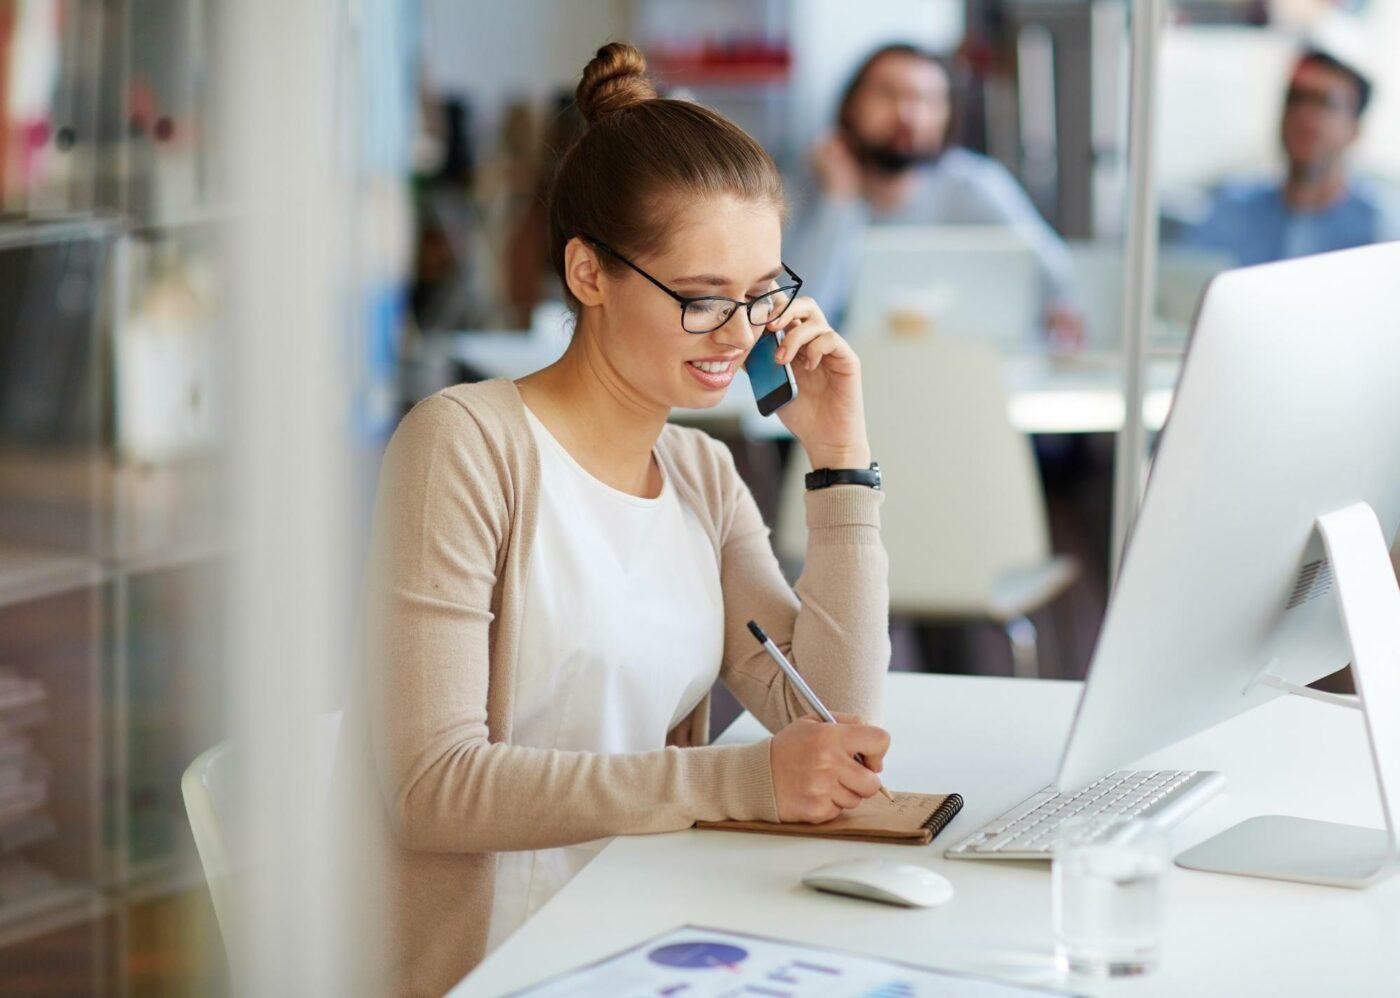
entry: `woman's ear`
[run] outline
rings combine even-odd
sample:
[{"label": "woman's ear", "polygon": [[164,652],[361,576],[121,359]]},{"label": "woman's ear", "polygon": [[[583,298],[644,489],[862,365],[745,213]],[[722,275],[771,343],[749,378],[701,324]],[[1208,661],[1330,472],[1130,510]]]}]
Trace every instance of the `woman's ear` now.
[{"label": "woman's ear", "polygon": [[575,236],[566,244],[564,274],[570,291],[583,307],[602,303],[606,278],[599,263],[597,250]]}]

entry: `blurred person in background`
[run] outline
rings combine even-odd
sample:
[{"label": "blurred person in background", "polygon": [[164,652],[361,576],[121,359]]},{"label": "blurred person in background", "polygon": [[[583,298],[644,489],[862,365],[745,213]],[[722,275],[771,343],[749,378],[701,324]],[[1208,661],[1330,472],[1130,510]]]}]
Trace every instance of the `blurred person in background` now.
[{"label": "blurred person in background", "polygon": [[1349,174],[1345,157],[1360,135],[1361,119],[1372,97],[1372,84],[1360,71],[1327,53],[1313,49],[1299,56],[1286,91],[1280,134],[1288,169],[1283,181],[1231,181],[1217,189],[1205,217],[1184,237],[1185,246],[1223,252],[1243,266],[1344,249],[1400,238],[1400,218],[1393,200],[1373,184]]},{"label": "blurred person in background", "polygon": [[839,100],[837,128],[816,147],[811,157],[814,186],[790,232],[788,255],[808,278],[808,287],[824,308],[839,320],[848,303],[862,229],[868,225],[992,225],[1009,227],[1019,234],[1039,259],[1045,291],[1047,328],[1053,338],[1070,344],[1080,340],[1082,323],[1073,302],[1070,254],[1062,238],[1047,224],[1009,171],[996,160],[956,146],[957,104],[950,67],[940,56],[912,44],[896,43],[877,48],[857,69]]},{"label": "blurred person in background", "polygon": [[[879,529],[880,489],[865,429],[859,361],[781,260],[782,181],[769,154],[735,124],[696,103],[657,98],[636,48],[612,42],[585,67],[575,100],[586,127],[558,166],[549,195],[549,256],[578,322],[561,359],[525,378],[454,386],[418,403],[394,433],[381,472],[368,596],[370,631],[359,689],[346,718],[347,777],[383,825],[386,911],[395,992],[441,995],[560,889],[615,835],[681,830],[701,819],[828,820],[875,794],[888,735],[854,716],[879,717],[889,658],[887,560]],[[727,448],[703,433],[667,422],[672,409],[717,405],[760,335],[785,331],[778,360],[791,363],[800,393],[777,413],[816,467],[845,470],[849,483],[811,488],[805,499],[810,542],[802,578],[789,587],[770,546],[768,529]],[[707,746],[709,691],[718,678],[775,734],[755,744]],[[752,618],[768,631],[843,723],[817,724],[744,625]]]}]

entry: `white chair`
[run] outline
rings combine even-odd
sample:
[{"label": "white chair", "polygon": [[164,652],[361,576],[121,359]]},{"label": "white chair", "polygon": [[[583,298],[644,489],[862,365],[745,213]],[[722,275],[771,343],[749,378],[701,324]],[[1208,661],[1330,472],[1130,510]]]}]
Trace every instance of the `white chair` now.
[{"label": "white chair", "polygon": [[[240,780],[237,751],[231,742],[223,742],[201,753],[185,770],[181,782],[187,815],[204,872],[229,963],[236,973],[238,917],[235,883],[241,867],[230,851],[231,832]],[[321,715],[311,736],[312,782],[302,799],[308,802],[308,815],[322,806],[329,791],[339,738],[342,713],[337,711]]]},{"label": "white chair", "polygon": [[[891,614],[923,621],[994,621],[1010,639],[1016,676],[1039,676],[1036,631],[1028,616],[1054,599],[1078,577],[1078,564],[1070,557],[1052,555],[1042,488],[1028,438],[1011,427],[998,356],[987,345],[956,338],[901,339],[880,336],[860,344],[867,423],[873,454],[880,463],[888,492],[880,514],[890,561]],[[802,561],[806,543],[803,476],[809,469],[804,454],[796,453],[784,481],[775,543],[779,556],[794,564]]]}]

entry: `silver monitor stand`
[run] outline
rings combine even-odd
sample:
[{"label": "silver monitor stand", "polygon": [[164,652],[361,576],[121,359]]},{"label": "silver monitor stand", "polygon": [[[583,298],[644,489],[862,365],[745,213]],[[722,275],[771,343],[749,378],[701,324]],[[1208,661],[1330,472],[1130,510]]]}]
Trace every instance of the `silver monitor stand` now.
[{"label": "silver monitor stand", "polygon": [[1274,814],[1251,818],[1180,854],[1176,863],[1189,869],[1348,887],[1365,887],[1385,879],[1400,869],[1395,806],[1400,799],[1400,594],[1382,529],[1369,503],[1361,502],[1319,517],[1316,524],[1333,575],[1335,599],[1350,648],[1358,699],[1334,697],[1261,673],[1259,682],[1291,693],[1329,700],[1363,711],[1386,827],[1379,829]]}]

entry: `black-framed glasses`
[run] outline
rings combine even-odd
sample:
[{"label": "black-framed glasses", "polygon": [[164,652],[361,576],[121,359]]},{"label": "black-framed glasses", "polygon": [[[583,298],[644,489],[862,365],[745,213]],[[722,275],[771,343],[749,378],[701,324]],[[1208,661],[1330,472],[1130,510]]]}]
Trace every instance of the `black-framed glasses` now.
[{"label": "black-framed glasses", "polygon": [[620,261],[678,302],[681,307],[683,330],[693,334],[704,334],[721,328],[733,315],[738,308],[744,307],[751,325],[761,327],[778,318],[788,309],[802,287],[803,281],[785,264],[781,265],[792,282],[743,302],[719,296],[687,297],[679,294],[601,241],[584,236],[586,241]]}]

